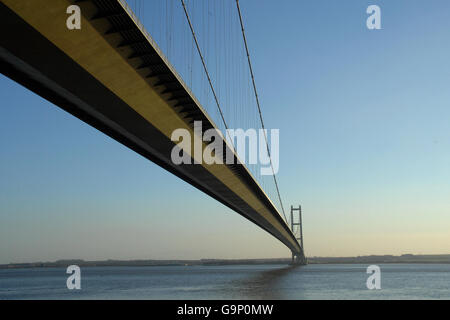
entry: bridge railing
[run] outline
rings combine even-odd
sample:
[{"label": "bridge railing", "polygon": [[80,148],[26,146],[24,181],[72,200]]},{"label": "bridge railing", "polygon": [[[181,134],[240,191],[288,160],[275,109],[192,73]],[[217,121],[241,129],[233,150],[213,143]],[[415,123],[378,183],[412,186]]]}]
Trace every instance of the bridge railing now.
[{"label": "bridge railing", "polygon": [[[173,65],[158,45],[151,35],[147,30],[144,25],[127,2],[126,0],[117,0],[122,6],[129,15],[132,20],[133,20],[144,36],[151,44],[165,63],[177,78],[183,86],[184,88],[191,96],[197,103],[197,104],[204,112],[208,117],[208,114],[203,107],[191,89],[185,82],[181,76]],[[215,124],[213,120],[209,117],[211,122]]]}]

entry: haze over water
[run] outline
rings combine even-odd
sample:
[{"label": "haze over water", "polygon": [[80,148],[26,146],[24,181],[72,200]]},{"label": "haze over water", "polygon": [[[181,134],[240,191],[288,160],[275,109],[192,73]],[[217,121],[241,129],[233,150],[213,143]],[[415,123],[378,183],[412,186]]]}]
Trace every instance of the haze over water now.
[{"label": "haze over water", "polygon": [[84,267],[81,272],[81,290],[67,290],[66,283],[67,275],[64,268],[45,268],[0,270],[0,299],[450,299],[450,264],[380,264],[381,272],[381,290],[367,290],[366,281],[369,275],[366,271],[368,265],[356,264],[339,264],[313,265],[294,267],[279,265],[190,266],[132,267]]}]

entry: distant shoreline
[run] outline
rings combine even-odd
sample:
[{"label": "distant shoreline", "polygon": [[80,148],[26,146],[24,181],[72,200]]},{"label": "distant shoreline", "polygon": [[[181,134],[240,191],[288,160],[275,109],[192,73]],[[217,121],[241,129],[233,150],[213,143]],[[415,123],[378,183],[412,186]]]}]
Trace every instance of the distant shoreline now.
[{"label": "distant shoreline", "polygon": [[[270,259],[211,259],[189,260],[117,260],[87,261],[78,259],[68,260],[60,260],[52,262],[13,263],[0,265],[0,269],[40,268],[63,267],[70,265],[76,265],[83,267],[142,266],[210,266],[233,265],[257,265],[280,264],[289,264],[292,260],[288,258],[274,258]],[[429,263],[436,264],[450,264],[450,254],[434,255],[418,255],[406,254],[401,256],[385,255],[376,255],[352,257],[308,257],[308,264],[359,264],[390,263],[425,264]]]}]

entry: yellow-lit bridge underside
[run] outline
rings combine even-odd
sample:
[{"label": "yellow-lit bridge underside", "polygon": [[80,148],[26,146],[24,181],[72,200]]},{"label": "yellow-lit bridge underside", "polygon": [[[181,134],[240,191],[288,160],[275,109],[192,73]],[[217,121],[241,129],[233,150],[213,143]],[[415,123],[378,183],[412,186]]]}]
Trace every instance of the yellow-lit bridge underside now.
[{"label": "yellow-lit bridge underside", "polygon": [[75,1],[61,0],[3,0],[0,6],[2,22],[0,55],[3,73],[146,157],[200,189],[268,231],[296,253],[302,252],[300,246],[270,200],[243,165],[208,164],[175,166],[170,160],[170,151],[174,144],[169,139],[174,129],[185,128],[194,137],[192,120],[199,120],[216,127],[154,44],[136,24],[119,1],[93,1],[81,1],[76,3],[82,10],[81,30],[70,30],[65,26],[68,15],[65,9]]}]

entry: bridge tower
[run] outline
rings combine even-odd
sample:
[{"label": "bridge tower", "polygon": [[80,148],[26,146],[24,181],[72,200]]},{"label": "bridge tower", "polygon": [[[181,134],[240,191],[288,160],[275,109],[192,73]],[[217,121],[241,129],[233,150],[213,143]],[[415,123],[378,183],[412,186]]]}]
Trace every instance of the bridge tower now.
[{"label": "bridge tower", "polygon": [[[301,253],[298,253],[292,252],[292,264],[296,264],[305,265],[307,264],[307,260],[305,255],[304,252],[303,235],[302,224],[302,212],[301,205],[300,205],[296,208],[291,205],[291,230],[294,235],[299,243],[301,247]],[[295,222],[294,217],[294,212],[297,211],[298,213],[298,222]],[[298,230],[294,230],[294,226],[298,226]]]}]

